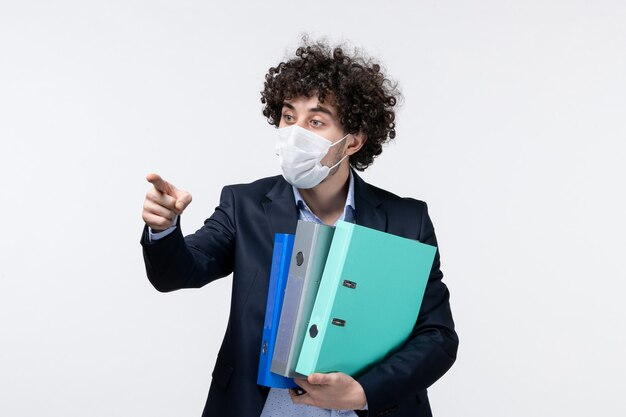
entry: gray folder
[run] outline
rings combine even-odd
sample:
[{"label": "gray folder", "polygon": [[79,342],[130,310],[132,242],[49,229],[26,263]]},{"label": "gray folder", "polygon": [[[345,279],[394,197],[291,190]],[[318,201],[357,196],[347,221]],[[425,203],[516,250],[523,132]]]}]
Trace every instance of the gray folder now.
[{"label": "gray folder", "polygon": [[299,220],[297,226],[293,250],[280,318],[271,367],[271,372],[288,377],[302,377],[295,370],[305,334],[318,290],[334,232],[334,227]]}]

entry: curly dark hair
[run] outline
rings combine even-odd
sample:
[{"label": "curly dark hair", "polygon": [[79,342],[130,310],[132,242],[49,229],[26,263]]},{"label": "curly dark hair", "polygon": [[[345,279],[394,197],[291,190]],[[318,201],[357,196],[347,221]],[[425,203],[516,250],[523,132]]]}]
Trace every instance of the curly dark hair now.
[{"label": "curly dark hair", "polygon": [[382,144],[396,137],[394,108],[400,96],[396,83],[389,79],[381,70],[380,65],[356,50],[351,56],[345,54],[341,46],[331,48],[323,40],[312,43],[305,37],[302,44],[295,52],[295,57],[270,68],[265,77],[264,89],[261,93],[261,101],[263,105],[263,114],[271,125],[279,126],[284,101],[304,96],[308,98],[316,95],[321,103],[327,100],[337,109],[339,121],[347,133],[361,133],[366,135],[365,144],[358,152],[350,156],[350,164],[359,171],[364,171],[382,151]]}]

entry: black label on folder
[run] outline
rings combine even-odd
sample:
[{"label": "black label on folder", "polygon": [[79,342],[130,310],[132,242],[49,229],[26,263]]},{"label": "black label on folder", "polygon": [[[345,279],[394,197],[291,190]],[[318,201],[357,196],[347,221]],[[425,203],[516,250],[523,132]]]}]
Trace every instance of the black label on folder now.
[{"label": "black label on folder", "polygon": [[337,326],[344,327],[346,322],[344,321],[346,320],[339,319],[337,318],[333,318],[332,320],[332,324]]},{"label": "black label on folder", "polygon": [[355,289],[357,284],[355,282],[347,280],[344,280],[343,282],[343,286],[344,286],[351,289]]}]

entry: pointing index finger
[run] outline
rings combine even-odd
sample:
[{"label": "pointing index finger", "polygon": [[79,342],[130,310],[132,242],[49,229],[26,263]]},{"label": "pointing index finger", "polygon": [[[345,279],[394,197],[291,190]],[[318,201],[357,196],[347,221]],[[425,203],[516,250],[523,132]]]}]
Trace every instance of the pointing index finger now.
[{"label": "pointing index finger", "polygon": [[166,181],[161,178],[158,174],[151,173],[146,176],[147,181],[151,183],[157,190],[163,193],[171,196],[176,197],[174,191],[174,187]]}]

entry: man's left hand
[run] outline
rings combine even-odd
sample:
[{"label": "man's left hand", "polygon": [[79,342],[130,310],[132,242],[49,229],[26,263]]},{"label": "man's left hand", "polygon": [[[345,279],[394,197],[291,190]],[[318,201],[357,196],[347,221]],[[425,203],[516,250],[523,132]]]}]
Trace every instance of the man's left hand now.
[{"label": "man's left hand", "polygon": [[339,372],[325,374],[317,373],[309,375],[307,379],[296,378],[295,382],[306,392],[300,396],[296,394],[290,389],[290,395],[294,404],[304,404],[326,409],[343,410],[358,410],[364,408],[366,404],[366,398],[365,393],[361,385],[349,375]]}]

